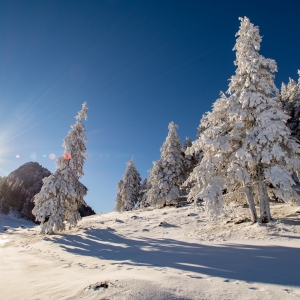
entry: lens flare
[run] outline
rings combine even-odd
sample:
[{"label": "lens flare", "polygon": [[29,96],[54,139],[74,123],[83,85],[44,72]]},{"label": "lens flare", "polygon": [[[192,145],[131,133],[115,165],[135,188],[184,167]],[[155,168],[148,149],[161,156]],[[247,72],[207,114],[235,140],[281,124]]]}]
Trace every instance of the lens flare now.
[{"label": "lens flare", "polygon": [[20,154],[19,156],[17,153],[16,158],[20,158]]},{"label": "lens flare", "polygon": [[68,153],[64,153],[63,158],[66,160],[70,160],[71,159],[71,155]]},{"label": "lens flare", "polygon": [[53,160],[57,157],[56,156],[54,153],[50,153],[52,154],[49,154],[49,158],[52,160]]}]

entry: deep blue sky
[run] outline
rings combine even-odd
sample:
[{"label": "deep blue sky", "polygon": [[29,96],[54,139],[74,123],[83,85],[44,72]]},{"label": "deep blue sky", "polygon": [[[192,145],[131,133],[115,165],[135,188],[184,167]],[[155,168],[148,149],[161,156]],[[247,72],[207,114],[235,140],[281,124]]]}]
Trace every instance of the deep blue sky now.
[{"label": "deep blue sky", "polygon": [[134,156],[136,160],[136,166],[143,178],[147,177],[153,161],[160,158],[159,150],[168,132],[168,123],[173,121],[180,126],[178,130],[182,143],[187,135],[194,140],[201,117],[218,97],[220,91],[227,91],[228,80],[235,70],[233,63],[236,54],[232,51],[239,26],[238,17],[247,16],[258,27],[263,38],[261,53],[266,57],[276,59],[279,71],[276,75],[276,83],[278,87],[290,77],[298,79],[297,71],[300,67],[300,41],[299,22],[300,0],[284,1],[199,1],[155,0],[147,1],[113,0],[27,1],[0,1],[0,158],[0,175],[6,175],[27,161],[36,161],[53,172],[55,168],[54,161],[48,158],[51,153],[60,156],[63,152],[61,145],[82,103],[87,100],[89,111],[89,119],[86,123],[88,141],[87,146],[89,158],[84,168],[86,174],[82,180],[89,190],[86,200],[98,213],[113,210],[117,182],[121,179],[126,167],[125,162]]}]

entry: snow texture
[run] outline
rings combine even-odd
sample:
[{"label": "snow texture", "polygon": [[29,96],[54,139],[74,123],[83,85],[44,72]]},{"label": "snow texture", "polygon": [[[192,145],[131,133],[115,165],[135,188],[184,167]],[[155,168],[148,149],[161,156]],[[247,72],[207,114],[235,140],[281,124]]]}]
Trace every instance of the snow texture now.
[{"label": "snow texture", "polygon": [[[43,236],[39,234],[40,227],[25,220],[17,219],[10,216],[0,215],[0,257],[1,299],[11,300],[20,299],[106,299],[114,300],[151,299],[163,300],[178,299],[211,299],[215,300],[236,299],[246,300],[261,299],[269,300],[300,299],[299,260],[300,215],[296,213],[300,208],[278,203],[271,203],[271,211],[275,220],[267,224],[257,223],[253,225],[248,221],[235,225],[240,218],[250,218],[249,210],[241,206],[233,207],[227,219],[221,219],[216,222],[209,222],[202,206],[177,208],[172,207],[154,211],[150,209],[118,213],[116,212],[86,217],[81,220],[76,228],[62,234]],[[107,283],[108,288],[96,288],[102,283]]]}]

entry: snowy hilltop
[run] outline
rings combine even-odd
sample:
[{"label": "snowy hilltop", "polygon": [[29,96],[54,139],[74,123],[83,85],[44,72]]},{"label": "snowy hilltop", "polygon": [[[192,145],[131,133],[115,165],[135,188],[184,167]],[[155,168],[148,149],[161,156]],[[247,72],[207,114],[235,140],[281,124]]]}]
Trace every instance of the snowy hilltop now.
[{"label": "snowy hilltop", "polygon": [[17,169],[12,172],[7,176],[0,179],[0,212],[6,214],[12,211],[19,213],[20,216],[31,221],[35,221],[35,218],[32,213],[32,209],[34,208],[34,204],[31,199],[39,192],[43,184],[42,179],[50,175],[51,173],[48,169],[44,168],[36,162],[28,162],[21,166]]},{"label": "snowy hilltop", "polygon": [[[36,162],[29,162],[24,164],[12,172],[7,176],[0,179],[0,213],[8,214],[10,212],[22,218],[36,222],[35,217],[32,213],[34,206],[33,197],[40,191],[43,184],[43,178],[50,176],[51,172]],[[91,207],[83,205],[77,209],[82,217],[91,215],[95,213]]]}]

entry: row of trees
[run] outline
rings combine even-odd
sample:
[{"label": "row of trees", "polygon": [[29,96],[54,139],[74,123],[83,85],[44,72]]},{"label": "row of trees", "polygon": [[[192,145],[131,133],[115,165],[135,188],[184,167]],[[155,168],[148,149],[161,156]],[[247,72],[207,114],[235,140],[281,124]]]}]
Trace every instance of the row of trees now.
[{"label": "row of trees", "polygon": [[[268,222],[271,218],[268,193],[271,188],[276,197],[286,202],[295,200],[297,196],[292,187],[299,176],[300,164],[299,156],[300,120],[300,78],[297,84],[292,78],[287,85],[283,84],[280,94],[274,82],[274,74],[277,70],[276,62],[259,54],[261,39],[258,27],[253,25],[248,18],[240,18],[241,24],[238,32],[235,46],[236,58],[234,63],[237,67],[235,74],[230,79],[229,88],[226,94],[221,93],[220,97],[213,105],[213,110],[203,116],[198,130],[197,139],[191,144],[189,139],[184,147],[180,149],[180,141],[176,131],[177,126],[172,121],[169,125],[169,133],[161,149],[161,159],[154,162],[148,179],[141,190],[139,175],[135,177],[136,181],[128,185],[126,178],[126,170],[123,181],[119,181],[115,210],[119,211],[132,209],[137,206],[144,206],[151,205],[157,207],[176,202],[180,196],[182,189],[186,191],[189,200],[195,200],[199,197],[205,200],[207,213],[212,217],[222,214],[224,206],[224,196],[244,195],[248,202],[253,222],[257,221],[257,215],[255,205],[255,198],[259,202],[261,222]],[[131,189],[131,185],[135,187],[134,196],[130,200],[123,195],[122,191]],[[131,160],[131,167],[138,174]]]},{"label": "row of trees", "polygon": [[127,167],[122,180],[119,181],[116,199],[115,211],[127,211],[139,207],[154,206],[158,208],[162,207],[168,204],[175,204],[182,193],[181,187],[187,178],[192,169],[195,164],[195,160],[193,155],[186,155],[184,151],[193,144],[188,137],[182,148],[181,147],[180,139],[175,128],[179,128],[173,121],[169,125],[169,131],[165,141],[160,149],[161,153],[161,158],[153,163],[154,165],[150,172],[149,178],[144,180],[141,185],[141,180],[140,175],[135,167],[133,158],[127,163]]},{"label": "row of trees", "polygon": [[[154,162],[148,178],[141,183],[141,178],[134,165],[134,160],[129,161],[123,179],[119,182],[115,211],[126,211],[149,205],[159,208],[177,202],[179,197],[186,193],[189,200],[195,200],[199,197],[205,200],[207,212],[211,217],[219,215],[223,212],[224,196],[245,195],[249,205],[253,222],[257,221],[255,198],[259,201],[261,222],[268,222],[271,218],[269,203],[268,188],[272,188],[277,198],[287,202],[297,198],[293,189],[300,167],[299,152],[299,119],[300,81],[297,83],[291,79],[288,84],[282,86],[281,95],[274,83],[274,74],[277,70],[276,62],[259,54],[261,38],[258,28],[251,23],[247,17],[240,19],[241,23],[234,49],[236,53],[235,63],[237,67],[235,75],[231,77],[227,94],[222,93],[220,97],[213,105],[213,110],[203,116],[198,131],[197,138],[192,144],[188,137],[182,148],[176,129],[179,127],[172,121],[169,125],[168,135],[161,149],[161,159]],[[79,180],[83,175],[83,165],[87,158],[85,144],[85,129],[81,119],[87,120],[87,106],[85,102],[76,117],[76,122],[63,142],[64,155],[56,160],[57,169],[53,174],[43,179],[42,189],[34,198],[35,205],[33,213],[42,226],[42,233],[51,233],[63,230],[67,227],[75,226],[80,218],[78,208],[86,204],[83,198],[88,190]]]}]

